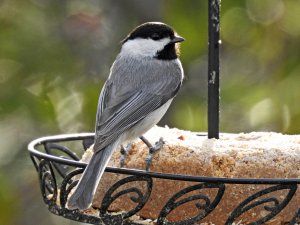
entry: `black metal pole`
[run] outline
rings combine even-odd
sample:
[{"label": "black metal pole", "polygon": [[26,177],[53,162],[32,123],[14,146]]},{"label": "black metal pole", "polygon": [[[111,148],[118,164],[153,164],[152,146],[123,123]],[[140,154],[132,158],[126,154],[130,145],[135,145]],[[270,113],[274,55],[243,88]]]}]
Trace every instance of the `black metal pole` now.
[{"label": "black metal pole", "polygon": [[219,42],[220,36],[220,8],[221,0],[208,0],[208,24],[209,22],[208,31],[208,90],[208,138],[219,138],[219,101],[220,97],[219,90],[219,50],[220,40]]}]

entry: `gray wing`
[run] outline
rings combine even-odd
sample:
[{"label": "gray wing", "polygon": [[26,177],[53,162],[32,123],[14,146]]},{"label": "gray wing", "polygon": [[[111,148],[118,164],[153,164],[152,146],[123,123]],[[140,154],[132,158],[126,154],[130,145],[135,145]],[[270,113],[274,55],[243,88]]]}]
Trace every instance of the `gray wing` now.
[{"label": "gray wing", "polygon": [[106,104],[105,104],[108,98],[108,96],[110,92],[110,84],[109,86],[107,81],[103,86],[103,88],[102,88],[98,102],[96,118],[96,129],[97,131],[97,126],[99,119],[100,121],[101,115],[104,109]]},{"label": "gray wing", "polygon": [[99,151],[119,137],[123,132],[132,127],[147,116],[150,113],[157,109],[175,96],[181,85],[181,80],[178,80],[174,86],[174,82],[169,83],[168,81],[153,86],[157,88],[156,93],[151,93],[146,90],[137,90],[129,91],[117,96],[111,96],[112,87],[113,83],[106,82],[105,86],[102,91],[99,101],[98,107],[96,129],[96,137],[94,151]]}]

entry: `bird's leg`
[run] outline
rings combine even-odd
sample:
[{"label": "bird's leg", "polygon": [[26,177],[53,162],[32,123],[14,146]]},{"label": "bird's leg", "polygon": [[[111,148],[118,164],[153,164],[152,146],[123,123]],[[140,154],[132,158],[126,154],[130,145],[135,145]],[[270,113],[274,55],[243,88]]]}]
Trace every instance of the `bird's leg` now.
[{"label": "bird's leg", "polygon": [[131,142],[130,144],[129,142],[125,148],[124,145],[121,145],[120,154],[121,152],[120,161],[120,165],[121,169],[123,167],[129,151],[131,150],[132,146]]},{"label": "bird's leg", "polygon": [[148,172],[150,167],[155,153],[161,149],[165,143],[165,142],[162,137],[156,142],[154,146],[143,136],[141,136],[140,139],[146,144],[149,149],[149,153],[147,157],[146,158],[145,163],[146,161],[146,172],[147,170]]}]

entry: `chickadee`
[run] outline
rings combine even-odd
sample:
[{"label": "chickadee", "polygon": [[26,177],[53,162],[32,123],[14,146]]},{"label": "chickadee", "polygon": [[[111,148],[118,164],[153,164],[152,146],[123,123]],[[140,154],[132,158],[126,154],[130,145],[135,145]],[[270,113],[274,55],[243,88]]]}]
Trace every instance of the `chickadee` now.
[{"label": "chickadee", "polygon": [[109,76],[100,94],[97,111],[96,122],[95,141],[93,149],[94,153],[81,178],[74,192],[68,200],[68,208],[73,209],[77,208],[81,210],[87,209],[91,204],[94,195],[99,182],[114,150],[125,141],[131,140],[141,136],[156,124],[158,123],[169,107],[173,99],[181,86],[184,74],[180,60],[178,58],[178,43],[185,39],[177,35],[171,27],[163,23],[155,22],[149,22],[141,25],[134,29],[122,42],[122,48],[111,68]]}]

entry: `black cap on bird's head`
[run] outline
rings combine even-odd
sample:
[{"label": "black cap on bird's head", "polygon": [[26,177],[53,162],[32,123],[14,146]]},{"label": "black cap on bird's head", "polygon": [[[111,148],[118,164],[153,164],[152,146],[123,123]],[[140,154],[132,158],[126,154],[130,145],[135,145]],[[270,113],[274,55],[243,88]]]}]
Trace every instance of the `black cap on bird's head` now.
[{"label": "black cap on bird's head", "polygon": [[181,42],[185,39],[179,36],[175,33],[173,28],[163,23],[157,22],[147,22],[137,27],[127,36],[125,40],[123,40],[123,43],[129,40],[132,40],[136,38],[143,38],[145,39],[150,38],[154,40],[158,40],[169,37],[174,42],[172,43]]},{"label": "black cap on bird's head", "polygon": [[132,31],[130,33],[122,42],[122,44],[124,44],[129,41],[133,40],[142,39],[146,39],[159,42],[165,40],[167,40],[164,47],[158,51],[155,57],[156,58],[165,60],[175,59],[178,57],[179,51],[179,45],[175,43],[184,41],[184,38],[183,38],[176,33],[173,28],[163,23],[157,22],[147,22],[137,27]]}]

